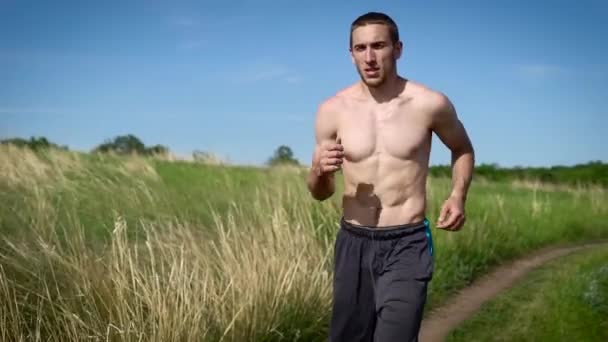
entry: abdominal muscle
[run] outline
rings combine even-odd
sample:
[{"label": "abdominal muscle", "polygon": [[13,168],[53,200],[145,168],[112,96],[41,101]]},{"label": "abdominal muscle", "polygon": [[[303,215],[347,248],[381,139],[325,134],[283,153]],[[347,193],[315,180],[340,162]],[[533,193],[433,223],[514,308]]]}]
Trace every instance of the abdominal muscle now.
[{"label": "abdominal muscle", "polygon": [[344,161],[343,169],[344,177],[343,214],[346,221],[354,224],[377,228],[421,222],[425,218],[426,204],[426,181],[428,169],[424,153],[418,156],[417,160],[402,160],[386,154],[376,153],[364,159],[356,162]]}]

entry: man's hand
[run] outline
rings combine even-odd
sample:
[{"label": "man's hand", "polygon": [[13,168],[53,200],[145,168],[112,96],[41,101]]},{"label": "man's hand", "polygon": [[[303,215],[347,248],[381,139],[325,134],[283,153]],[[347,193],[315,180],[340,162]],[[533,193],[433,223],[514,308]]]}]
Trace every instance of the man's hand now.
[{"label": "man's hand", "polygon": [[335,143],[327,142],[323,143],[318,149],[315,153],[315,156],[313,166],[315,173],[319,177],[327,173],[332,173],[340,169],[342,165],[343,161],[344,154],[343,147],[339,138]]},{"label": "man's hand", "polygon": [[459,197],[450,196],[444,203],[441,210],[437,225],[436,224],[437,228],[444,229],[450,231],[458,231],[463,226],[465,222],[464,205],[464,199],[458,198]]}]

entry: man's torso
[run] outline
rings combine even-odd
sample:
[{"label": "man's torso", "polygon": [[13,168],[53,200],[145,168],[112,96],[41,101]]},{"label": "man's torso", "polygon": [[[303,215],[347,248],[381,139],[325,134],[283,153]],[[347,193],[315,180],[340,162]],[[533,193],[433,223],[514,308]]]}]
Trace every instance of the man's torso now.
[{"label": "man's torso", "polygon": [[426,183],[429,157],[431,149],[431,114],[425,109],[430,90],[409,80],[404,91],[397,97],[385,103],[377,103],[357,96],[356,87],[350,87],[337,94],[334,98],[335,104],[334,109],[337,116],[337,136],[344,148],[343,173],[344,177],[343,212],[345,220],[355,224],[378,227],[420,222],[425,218],[426,206]]}]

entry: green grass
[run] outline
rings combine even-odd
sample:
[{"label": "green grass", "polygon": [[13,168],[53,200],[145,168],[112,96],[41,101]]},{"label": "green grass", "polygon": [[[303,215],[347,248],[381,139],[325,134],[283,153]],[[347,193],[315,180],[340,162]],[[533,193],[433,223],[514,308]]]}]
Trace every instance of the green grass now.
[{"label": "green grass", "polygon": [[[292,168],[264,168],[217,166],[130,157],[120,157],[80,154],[50,150],[38,153],[0,145],[0,335],[0,340],[82,340],[92,336],[99,340],[130,340],[321,341],[325,339],[331,301],[332,253],[340,212],[341,179],[338,174],[338,192],[330,199],[321,203],[312,199],[305,186],[306,171]],[[608,192],[600,187],[556,188],[534,183],[496,183],[474,180],[467,204],[467,225],[457,234],[434,229],[436,271],[430,289],[428,309],[442,303],[448,296],[495,265],[545,245],[608,237]],[[439,208],[450,191],[449,178],[430,178],[428,188],[428,218],[435,223]]]},{"label": "green grass", "polygon": [[608,341],[608,247],[603,246],[596,250],[581,252],[552,261],[547,265],[534,271],[521,283],[496,299],[484,305],[476,315],[450,334],[448,341]]}]

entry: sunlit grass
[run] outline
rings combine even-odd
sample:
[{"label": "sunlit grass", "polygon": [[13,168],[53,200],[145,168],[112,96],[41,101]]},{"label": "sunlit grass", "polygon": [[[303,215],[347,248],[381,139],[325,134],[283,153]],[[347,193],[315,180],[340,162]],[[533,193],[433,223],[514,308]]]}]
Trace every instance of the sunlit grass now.
[{"label": "sunlit grass", "polygon": [[[233,167],[130,157],[79,154],[55,151],[39,153],[4,146],[0,153],[0,232],[0,340],[65,340],[160,341],[182,340],[237,341],[324,341],[330,313],[333,245],[341,208],[339,193],[325,202],[315,202],[305,189],[305,169]],[[436,272],[430,288],[429,308],[435,305],[493,265],[543,245],[606,237],[607,195],[603,188],[547,189],[542,186],[528,187],[503,183],[480,182],[473,185],[467,204],[467,224],[461,232],[451,233],[434,229]],[[450,179],[429,179],[428,218],[434,223],[443,198],[449,193]]]},{"label": "sunlit grass", "polygon": [[592,251],[579,252],[553,261],[549,264],[533,272],[527,279],[493,301],[484,305],[476,315],[449,335],[448,341],[604,341],[608,339],[608,247],[604,246]]}]

